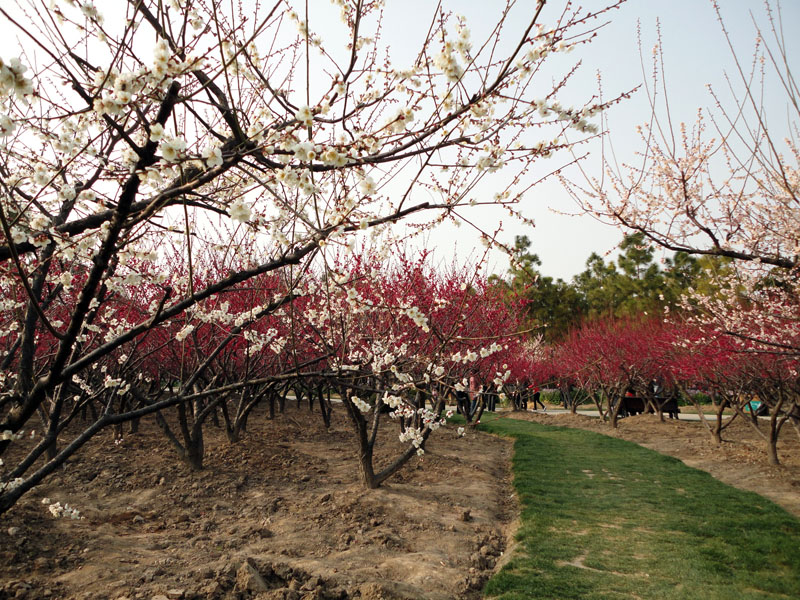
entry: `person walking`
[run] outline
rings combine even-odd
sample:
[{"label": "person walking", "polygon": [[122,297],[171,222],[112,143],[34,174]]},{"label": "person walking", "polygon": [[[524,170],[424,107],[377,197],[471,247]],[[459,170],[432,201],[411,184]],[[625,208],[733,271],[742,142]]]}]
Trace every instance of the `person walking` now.
[{"label": "person walking", "polygon": [[477,405],[480,395],[482,386],[480,384],[476,376],[472,375],[469,380],[469,387],[470,411],[470,415],[474,415],[476,411]]},{"label": "person walking", "polygon": [[462,414],[465,418],[468,416],[469,408],[469,396],[466,391],[456,390],[455,393],[457,412],[458,414]]},{"label": "person walking", "polygon": [[533,411],[537,410],[537,405],[541,405],[542,410],[546,411],[545,405],[541,402],[540,397],[541,397],[539,388],[535,386],[534,391],[532,398],[533,400]]}]

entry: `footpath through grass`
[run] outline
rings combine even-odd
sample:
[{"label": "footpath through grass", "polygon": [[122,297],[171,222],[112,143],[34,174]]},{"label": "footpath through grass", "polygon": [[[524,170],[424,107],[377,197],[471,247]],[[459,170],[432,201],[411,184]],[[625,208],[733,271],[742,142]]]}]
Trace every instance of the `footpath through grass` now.
[{"label": "footpath through grass", "polygon": [[515,485],[522,504],[521,524],[517,537],[519,544],[509,563],[486,584],[485,595],[492,599],[695,599],[712,600],[800,598],[800,521],[758,494],[737,490],[675,460],[625,441],[581,430],[547,426],[489,415],[481,427],[486,431],[516,438],[513,465]]}]

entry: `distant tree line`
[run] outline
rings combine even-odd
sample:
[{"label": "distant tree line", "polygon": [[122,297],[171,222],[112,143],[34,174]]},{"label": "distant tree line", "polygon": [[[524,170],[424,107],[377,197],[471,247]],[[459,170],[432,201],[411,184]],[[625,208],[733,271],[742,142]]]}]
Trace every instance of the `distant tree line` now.
[{"label": "distant tree line", "polygon": [[505,277],[494,276],[493,282],[502,289],[509,301],[524,303],[525,327],[543,335],[546,341],[555,342],[562,340],[571,329],[585,322],[603,318],[628,318],[643,315],[683,312],[695,304],[692,294],[713,295],[719,291],[714,280],[729,268],[730,260],[717,257],[696,257],[680,251],[658,262],[656,257],[654,244],[647,242],[641,233],[626,235],[619,247],[621,252],[615,260],[607,260],[593,252],[586,261],[586,269],[568,281],[543,275],[539,270],[542,265],[540,258],[531,251],[531,241],[527,235],[516,236],[511,253],[511,265]]}]

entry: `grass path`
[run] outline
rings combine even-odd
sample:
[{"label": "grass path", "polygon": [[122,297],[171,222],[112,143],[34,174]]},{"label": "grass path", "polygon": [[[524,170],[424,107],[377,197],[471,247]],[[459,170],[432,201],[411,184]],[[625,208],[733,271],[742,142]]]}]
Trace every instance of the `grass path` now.
[{"label": "grass path", "polygon": [[504,600],[537,598],[560,599],[693,599],[714,600],[800,598],[800,521],[772,502],[756,494],[735,489],[673,459],[625,441],[582,430],[548,426],[490,415],[481,427],[488,432],[515,437],[514,478],[522,509],[517,550],[503,569],[486,584],[485,596]]}]

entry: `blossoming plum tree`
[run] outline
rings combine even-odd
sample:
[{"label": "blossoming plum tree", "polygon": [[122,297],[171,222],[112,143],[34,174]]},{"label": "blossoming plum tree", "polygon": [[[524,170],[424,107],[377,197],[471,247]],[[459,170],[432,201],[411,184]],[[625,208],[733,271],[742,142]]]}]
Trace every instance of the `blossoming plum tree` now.
[{"label": "blossoming plum tree", "polygon": [[[551,57],[581,47],[596,34],[597,20],[620,1],[588,12],[563,2],[543,23],[547,2],[505,4],[486,38],[473,42],[466,22],[437,5],[424,27],[428,34],[409,63],[401,65],[381,38],[383,1],[339,0],[344,36],[329,35],[306,7],[295,9],[292,2],[222,4],[205,0],[132,0],[99,6],[87,0],[55,0],[49,3],[3,2],[0,14],[21,46],[4,45],[0,63],[0,203],[3,362],[0,401],[0,455],[5,455],[16,436],[40,414],[46,423],[41,441],[1,475],[0,512],[5,511],[101,429],[176,406],[200,416],[217,400],[197,402],[221,392],[210,369],[230,344],[238,344],[248,330],[256,345],[267,333],[250,326],[304,295],[317,293],[309,274],[326,270],[331,251],[353,248],[361,237],[372,235],[386,256],[404,231],[395,225],[407,220],[423,230],[441,221],[462,221],[476,186],[489,175],[497,178],[494,202],[516,216],[534,164],[568,145],[564,132],[576,128],[585,138],[598,132],[592,118],[608,105],[591,98],[567,100],[572,64],[558,75],[545,68]],[[270,273],[281,278],[281,293],[255,296],[208,356],[185,370],[147,375],[134,367],[144,343],[189,344],[215,326],[199,327],[199,313],[225,323],[224,294]],[[99,406],[95,420],[43,463],[37,461],[57,440],[81,406]],[[201,257],[217,255],[221,268],[212,270]],[[405,315],[417,323],[432,318],[420,311]],[[274,342],[291,352],[292,334]],[[172,247],[182,256],[178,269]]]},{"label": "blossoming plum tree", "polygon": [[[693,308],[702,310],[701,323],[714,323],[719,332],[736,337],[749,352],[756,341],[763,351],[800,354],[800,347],[796,345],[800,305],[800,155],[795,137],[800,119],[800,101],[793,74],[794,55],[786,49],[778,5],[766,2],[768,21],[764,29],[756,25],[756,49],[749,65],[737,56],[733,41],[725,26],[719,2],[711,0],[734,60],[734,71],[728,78],[732,95],[729,101],[711,87],[712,110],[699,112],[694,124],[673,125],[666,88],[662,95],[661,42],[653,49],[652,122],[640,129],[644,149],[636,159],[618,169],[606,163],[607,177],[589,180],[587,187],[566,182],[576,199],[599,218],[612,222],[668,249],[696,255],[720,256],[733,261],[719,276],[720,294],[694,294]],[[773,113],[765,98],[775,106],[780,99],[785,103]],[[766,85],[777,93],[765,94]]]}]

